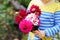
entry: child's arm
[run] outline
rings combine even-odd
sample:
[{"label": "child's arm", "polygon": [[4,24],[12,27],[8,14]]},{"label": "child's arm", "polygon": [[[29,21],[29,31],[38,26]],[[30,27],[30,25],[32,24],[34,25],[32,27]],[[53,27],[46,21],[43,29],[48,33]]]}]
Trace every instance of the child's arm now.
[{"label": "child's arm", "polygon": [[[57,7],[58,6],[55,13],[54,14],[55,26],[51,28],[45,29],[47,30],[43,30],[45,31],[47,37],[52,36],[59,32],[60,30],[60,3],[57,3]],[[59,10],[59,11],[58,12],[58,10]]]},{"label": "child's arm", "polygon": [[54,20],[55,18],[55,23],[54,27],[48,28],[44,30],[41,31],[41,29],[39,33],[39,31],[35,31],[35,34],[41,38],[45,37],[44,36],[48,37],[53,36],[60,31],[60,11],[57,11],[56,13],[55,11],[54,18],[55,16]]},{"label": "child's arm", "polygon": [[55,12],[54,17],[55,15],[55,26],[47,29],[45,30],[44,30],[46,34],[47,37],[52,36],[59,32],[60,30],[60,11],[56,11],[58,12]]},{"label": "child's arm", "polygon": [[[56,9],[56,12],[54,13],[54,19],[55,21],[54,21],[54,27],[48,28],[47,29],[43,30],[45,32],[44,34],[42,33],[42,31],[40,32],[41,35],[44,35],[45,33],[46,37],[54,36],[54,35],[60,31],[60,3],[58,5],[57,9]],[[43,36],[40,36],[40,37],[43,37]],[[59,10],[59,11],[58,11]],[[42,34],[41,33],[42,33]]]}]

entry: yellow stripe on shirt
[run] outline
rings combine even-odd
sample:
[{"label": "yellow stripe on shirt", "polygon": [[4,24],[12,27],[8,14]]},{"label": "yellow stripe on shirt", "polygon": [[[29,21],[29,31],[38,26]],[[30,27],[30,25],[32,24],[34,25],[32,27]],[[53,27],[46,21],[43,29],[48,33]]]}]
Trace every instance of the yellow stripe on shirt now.
[{"label": "yellow stripe on shirt", "polygon": [[38,1],[32,0],[29,5],[28,7],[29,9],[32,5],[36,5],[40,7],[39,8],[42,10],[40,11],[50,12],[54,13],[55,12],[59,10],[60,10],[60,4],[55,2],[54,2],[49,5],[43,5],[45,6],[41,5],[39,4],[41,3],[36,2]]}]

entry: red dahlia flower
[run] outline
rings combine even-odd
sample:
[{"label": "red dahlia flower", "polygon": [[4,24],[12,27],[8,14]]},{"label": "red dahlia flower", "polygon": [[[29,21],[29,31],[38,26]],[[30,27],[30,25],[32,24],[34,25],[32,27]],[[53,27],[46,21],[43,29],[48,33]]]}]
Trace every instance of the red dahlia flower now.
[{"label": "red dahlia flower", "polygon": [[16,16],[15,17],[15,21],[18,25],[20,22],[21,21],[24,19],[26,19],[24,18],[28,15],[27,14],[26,10],[20,10],[18,15]]},{"label": "red dahlia flower", "polygon": [[41,13],[41,9],[39,9],[39,7],[40,6],[32,5],[30,9],[30,13],[36,13],[39,17]]}]

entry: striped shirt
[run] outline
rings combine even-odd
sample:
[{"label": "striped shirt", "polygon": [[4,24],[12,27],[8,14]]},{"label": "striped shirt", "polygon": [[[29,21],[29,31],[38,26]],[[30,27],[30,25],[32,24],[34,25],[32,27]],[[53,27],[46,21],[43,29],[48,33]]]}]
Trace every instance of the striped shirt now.
[{"label": "striped shirt", "polygon": [[[46,34],[46,38],[47,37],[53,36],[60,31],[60,8],[59,4],[58,4],[52,3],[54,4],[47,6],[49,7],[45,6],[47,7],[43,6],[45,7],[38,6],[42,9],[41,16],[39,17],[40,21],[40,25],[38,29],[40,30],[44,30]],[[34,5],[39,5],[37,1],[38,0],[34,1],[32,0],[27,10],[28,12],[29,10],[31,5],[36,4]],[[34,40],[40,40],[40,38],[36,36],[35,35]],[[28,40],[30,40],[30,37],[28,37]]]},{"label": "striped shirt", "polygon": [[40,17],[40,25],[39,29],[42,30],[44,30],[46,32],[46,36],[49,37],[55,35],[58,31],[59,33],[60,27],[60,11],[55,12],[53,15],[53,13],[43,12],[42,13]]}]

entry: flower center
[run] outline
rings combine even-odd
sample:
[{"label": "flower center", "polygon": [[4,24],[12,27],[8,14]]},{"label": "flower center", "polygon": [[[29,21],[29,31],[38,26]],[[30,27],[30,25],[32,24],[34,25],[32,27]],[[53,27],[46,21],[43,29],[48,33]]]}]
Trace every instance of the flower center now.
[{"label": "flower center", "polygon": [[25,27],[22,29],[26,30],[28,28]]}]

